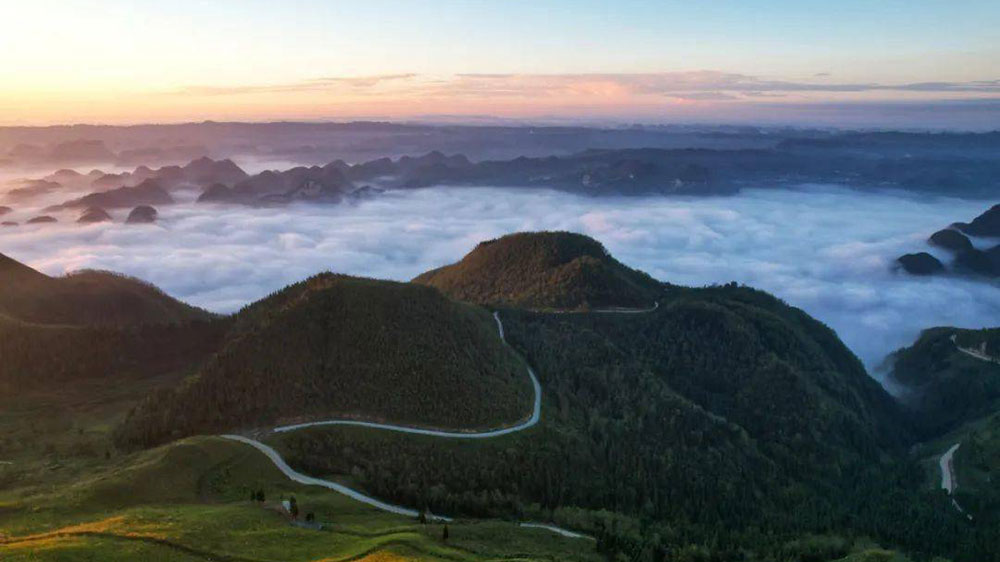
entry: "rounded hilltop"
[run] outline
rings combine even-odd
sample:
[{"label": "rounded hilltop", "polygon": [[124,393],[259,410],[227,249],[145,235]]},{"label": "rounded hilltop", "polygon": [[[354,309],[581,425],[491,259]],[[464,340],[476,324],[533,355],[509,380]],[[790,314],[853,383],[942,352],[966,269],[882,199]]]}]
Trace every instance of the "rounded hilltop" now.
[{"label": "rounded hilltop", "polygon": [[663,290],[663,284],[643,272],[629,268],[612,257],[600,242],[581,234],[566,232],[526,232],[512,234],[480,243],[459,262],[424,273],[414,279],[415,283],[434,286],[455,299],[487,305],[553,310],[588,310],[610,308],[647,308],[653,305]]},{"label": "rounded hilltop", "polygon": [[201,369],[196,380],[141,404],[121,427],[118,437],[121,446],[160,444],[182,435],[339,418],[349,418],[454,430],[491,429],[515,424],[531,413],[532,387],[523,363],[500,339],[494,318],[481,308],[451,300],[431,287],[323,273],[285,288],[243,309],[234,317],[234,325],[216,356]]},{"label": "rounded hilltop", "polygon": [[107,271],[83,270],[58,277],[50,277],[0,253],[0,314],[26,322],[41,324],[80,325],[86,326],[107,325],[171,324],[212,318],[211,314],[175,299],[149,283],[124,275]]}]

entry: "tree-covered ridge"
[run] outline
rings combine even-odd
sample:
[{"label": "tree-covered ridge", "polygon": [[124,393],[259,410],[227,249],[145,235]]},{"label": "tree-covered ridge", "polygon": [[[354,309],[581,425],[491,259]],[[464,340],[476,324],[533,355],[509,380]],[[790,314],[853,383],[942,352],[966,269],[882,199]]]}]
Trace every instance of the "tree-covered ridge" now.
[{"label": "tree-covered ridge", "polygon": [[126,325],[164,323],[179,323],[196,320],[207,320],[212,316],[205,311],[176,300],[149,283],[125,275],[104,271],[86,270],[59,277],[49,277],[0,253],[0,313],[32,323],[84,325]]},{"label": "tree-covered ridge", "polygon": [[910,410],[923,434],[928,437],[933,437],[954,429],[967,422],[995,412],[1000,402],[1000,364],[971,356],[961,351],[958,346],[979,350],[982,345],[988,354],[995,354],[1000,340],[1000,329],[970,330],[947,327],[940,327],[925,330],[913,345],[896,351],[890,357],[892,368],[890,379],[902,389],[902,400]]},{"label": "tree-covered ridge", "polygon": [[959,450],[955,453],[954,464],[956,468],[958,485],[955,492],[959,503],[973,515],[978,525],[1000,529],[1000,411],[979,422],[975,426],[962,441]]},{"label": "tree-covered ridge", "polygon": [[[320,428],[282,435],[282,445],[294,467],[311,475],[345,475],[379,498],[453,515],[502,516],[549,519],[599,535],[602,550],[637,560],[825,560],[805,554],[811,547],[790,544],[810,532],[870,537],[917,552],[943,554],[966,553],[958,559],[976,560],[987,540],[971,540],[960,518],[953,517],[947,498],[922,489],[924,473],[905,457],[911,438],[895,403],[827,327],[764,293],[734,286],[673,290],[655,312],[639,315],[584,314],[570,315],[502,310],[508,340],[533,364],[544,388],[543,423],[526,432],[480,443],[459,443],[359,429]],[[692,544],[704,547],[703,557],[683,554]]]},{"label": "tree-covered ridge", "polygon": [[615,307],[646,308],[652,306],[662,291],[661,284],[644,273],[628,268],[613,258],[598,241],[583,235],[566,232],[532,232],[513,234],[481,243],[459,262],[427,272],[415,278],[413,282],[434,286],[456,299],[480,304],[540,309],[580,310]]},{"label": "tree-covered ridge", "polygon": [[157,444],[182,435],[275,425],[286,422],[344,417],[455,429],[473,429],[513,424],[531,413],[532,389],[523,364],[499,339],[494,321],[486,310],[450,300],[435,289],[412,284],[322,274],[286,288],[240,311],[224,346],[199,374],[182,387],[156,394],[137,407],[117,431],[120,444],[128,446]]},{"label": "tree-covered ridge", "polygon": [[[889,395],[867,375],[860,363],[827,327],[764,293],[734,286],[679,290],[654,313],[630,317],[606,315],[567,317],[510,311],[510,342],[535,364],[547,392],[558,394],[559,403],[579,402],[578,412],[591,410],[580,393],[612,369],[628,369],[654,378],[661,387],[746,432],[766,455],[786,468],[786,473],[819,474],[855,460],[871,459],[904,445],[907,440],[897,408]],[[633,384],[624,383],[612,389],[614,395],[632,392]],[[595,388],[583,395],[602,396]],[[627,401],[621,402],[616,411],[626,410]],[[638,394],[629,400],[643,401]]]},{"label": "tree-covered ridge", "polygon": [[9,397],[33,390],[44,392],[52,387],[88,381],[123,379],[134,377],[150,378],[165,373],[188,369],[206,360],[217,348],[229,326],[227,319],[203,320],[173,324],[149,324],[133,326],[78,326],[30,324],[0,314],[0,394]]},{"label": "tree-covered ridge", "polygon": [[985,356],[996,360],[1000,360],[1000,328],[985,328],[987,329],[971,330],[964,329],[955,331],[956,337],[956,344],[964,348],[974,350]]}]

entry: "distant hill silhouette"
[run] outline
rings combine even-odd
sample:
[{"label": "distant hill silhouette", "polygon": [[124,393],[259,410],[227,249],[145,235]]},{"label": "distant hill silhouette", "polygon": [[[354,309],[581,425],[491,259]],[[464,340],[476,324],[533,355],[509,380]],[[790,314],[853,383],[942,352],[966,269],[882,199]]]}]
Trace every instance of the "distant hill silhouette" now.
[{"label": "distant hill silhouette", "polygon": [[988,237],[1000,237],[1000,203],[992,207],[977,217],[970,223],[956,223],[955,226],[960,230],[970,235]]},{"label": "distant hill silhouette", "polygon": [[140,205],[131,210],[126,220],[126,223],[131,224],[139,224],[156,222],[158,216],[158,212],[154,207],[147,205]]},{"label": "distant hill silhouette", "polygon": [[995,205],[977,217],[970,223],[954,223],[947,228],[938,231],[930,236],[928,243],[948,251],[954,256],[948,269],[938,259],[925,252],[906,254],[896,260],[907,273],[919,275],[930,275],[949,271],[989,281],[1000,277],[1000,243],[985,250],[978,249],[966,235],[991,238],[1000,237],[1000,205]]},{"label": "distant hill silhouette", "polygon": [[122,187],[108,191],[103,191],[92,193],[80,198],[71,200],[49,208],[48,210],[55,211],[74,208],[87,207],[99,207],[107,209],[120,208],[128,208],[140,205],[162,205],[174,203],[173,198],[156,180],[148,179],[133,187]]}]

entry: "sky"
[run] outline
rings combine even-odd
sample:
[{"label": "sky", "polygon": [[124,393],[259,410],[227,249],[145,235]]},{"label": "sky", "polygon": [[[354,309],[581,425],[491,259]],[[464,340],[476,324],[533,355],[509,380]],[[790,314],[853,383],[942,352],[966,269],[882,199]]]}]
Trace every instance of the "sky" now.
[{"label": "sky", "polygon": [[[929,234],[954,221],[968,221],[986,210],[992,202],[885,192],[869,192],[829,186],[805,186],[800,189],[746,189],[731,197],[589,197],[554,191],[492,188],[435,188],[387,191],[375,199],[355,205],[297,205],[273,209],[183,203],[161,207],[158,224],[141,226],[122,224],[127,210],[111,210],[115,222],[86,225],[75,224],[76,212],[64,212],[57,223],[0,229],[2,252],[54,276],[84,268],[109,269],[146,279],[184,301],[219,312],[231,312],[278,289],[324,270],[386,279],[407,280],[423,272],[458,260],[479,242],[512,232],[536,230],[570,230],[596,237],[618,260],[668,282],[691,286],[736,281],[771,292],[831,326],[874,374],[889,352],[912,343],[921,330],[935,326],[982,327],[995,325],[1000,313],[1000,290],[988,282],[953,276],[923,278],[892,272],[895,258],[907,252],[929,251],[948,263],[952,257],[926,243]],[[7,217],[22,222],[41,210],[22,208]],[[976,239],[983,248],[998,241]]]},{"label": "sky", "polygon": [[872,115],[914,106],[942,111],[973,111],[994,123],[1000,111],[1000,3],[993,1],[749,1],[733,2],[605,1],[350,1],[290,0],[282,2],[216,0],[203,2],[0,0],[0,124],[117,123],[240,120],[383,118],[416,120],[468,115],[534,120],[683,121],[808,121],[808,107],[872,107]]}]

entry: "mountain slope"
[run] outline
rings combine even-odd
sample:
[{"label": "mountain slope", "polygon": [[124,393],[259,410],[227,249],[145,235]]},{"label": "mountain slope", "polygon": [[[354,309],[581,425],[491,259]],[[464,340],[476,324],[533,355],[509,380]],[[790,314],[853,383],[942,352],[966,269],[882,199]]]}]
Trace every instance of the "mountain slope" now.
[{"label": "mountain slope", "polygon": [[348,474],[370,494],[403,505],[424,505],[437,514],[531,518],[555,517],[555,522],[601,536],[599,549],[612,553],[628,544],[664,549],[679,560],[675,540],[707,544],[725,527],[728,543],[750,551],[749,559],[780,559],[773,553],[793,536],[838,529],[900,541],[905,530],[885,523],[883,510],[906,509],[913,517],[906,525],[924,529],[947,504],[918,500],[922,474],[894,461],[911,441],[902,416],[893,401],[828,327],[763,292],[732,286],[704,289],[673,289],[656,310],[641,314],[552,314],[511,309],[501,311],[508,340],[535,368],[544,390],[543,418],[537,429],[494,440],[468,444],[352,428],[317,428],[281,435],[280,450],[286,451],[293,467],[307,474]]},{"label": "mountain slope", "polygon": [[119,393],[132,391],[131,385],[139,386],[162,375],[183,371],[202,362],[215,351],[230,323],[224,319],[170,324],[147,324],[136,326],[98,326],[48,325],[28,323],[0,314],[0,394],[8,398],[30,391],[63,393],[70,388],[75,388],[74,394],[81,400],[92,393],[95,385],[113,386],[120,384]]},{"label": "mountain slope", "polygon": [[47,276],[0,253],[0,313],[28,322],[46,324],[101,325],[115,325],[153,323],[172,323],[207,319],[212,316],[203,310],[187,305],[167,295],[154,286],[143,281],[115,273],[87,270],[55,278]]},{"label": "mountain slope", "polygon": [[913,345],[896,351],[890,357],[892,364],[891,380],[902,389],[902,399],[916,419],[917,425],[928,438],[936,437],[967,422],[995,412],[1000,406],[1000,363],[984,360],[962,351],[960,347],[994,357],[1000,357],[1000,329],[970,330],[947,327],[940,327],[925,330]]},{"label": "mountain slope", "polygon": [[534,232],[513,234],[481,243],[460,262],[424,273],[414,279],[415,283],[436,287],[456,299],[488,305],[513,306],[534,309],[569,309],[580,310],[617,307],[646,308],[652,306],[662,292],[661,284],[644,273],[628,268],[610,256],[599,242],[583,235],[566,232]]},{"label": "mountain slope", "polygon": [[485,310],[449,300],[434,289],[415,285],[323,274],[291,286],[241,311],[223,348],[190,383],[174,391],[155,396],[140,406],[119,429],[119,442],[125,445],[152,445],[177,436],[203,432],[274,425],[280,422],[346,417],[457,429],[508,426],[531,414],[532,389],[523,364],[500,340],[494,321]]}]

